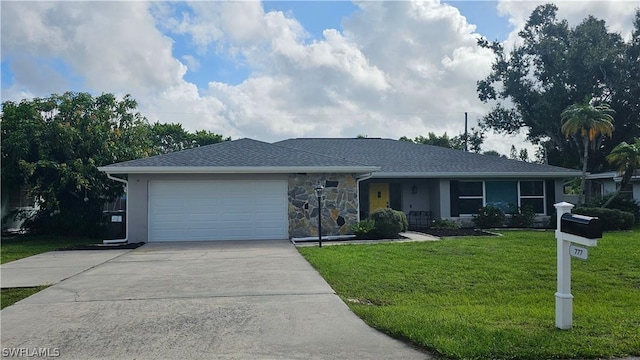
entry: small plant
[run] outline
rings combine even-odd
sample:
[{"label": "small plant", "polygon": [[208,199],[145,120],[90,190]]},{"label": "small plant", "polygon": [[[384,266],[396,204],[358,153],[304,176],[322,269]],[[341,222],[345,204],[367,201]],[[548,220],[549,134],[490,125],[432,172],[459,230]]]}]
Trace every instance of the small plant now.
[{"label": "small plant", "polygon": [[366,219],[362,221],[351,225],[350,228],[351,232],[355,235],[357,239],[371,239],[374,234],[375,225],[375,221],[370,219]]},{"label": "small plant", "polygon": [[503,211],[495,207],[490,206],[486,206],[479,209],[479,213],[473,216],[473,222],[478,228],[485,229],[489,228],[500,227],[504,224],[506,217]]},{"label": "small plant", "polygon": [[527,228],[532,227],[536,215],[535,212],[531,206],[526,205],[518,208],[517,206],[511,204],[511,215],[509,219],[509,226],[513,227],[522,228]]},{"label": "small plant", "polygon": [[448,219],[439,219],[434,221],[431,227],[433,229],[458,229],[461,227],[458,223]]},{"label": "small plant", "polygon": [[374,210],[371,214],[370,217],[375,223],[374,235],[378,238],[397,238],[399,233],[408,229],[408,222],[406,216],[403,212],[388,208]]}]

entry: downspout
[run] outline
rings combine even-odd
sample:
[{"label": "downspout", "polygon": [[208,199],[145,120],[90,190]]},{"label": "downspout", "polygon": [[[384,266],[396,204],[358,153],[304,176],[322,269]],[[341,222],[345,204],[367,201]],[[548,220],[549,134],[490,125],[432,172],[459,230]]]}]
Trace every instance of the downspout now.
[{"label": "downspout", "polygon": [[126,194],[127,192],[127,198],[125,210],[126,214],[126,218],[125,239],[117,239],[103,240],[103,244],[113,244],[128,243],[129,227],[129,206],[128,185],[128,181],[120,178],[114,177],[110,174],[106,172],[107,178],[125,184]]},{"label": "downspout", "polygon": [[358,202],[357,213],[357,218],[359,222],[360,220],[360,212],[361,214],[360,207],[360,186],[359,186],[361,181],[370,179],[373,175],[373,173],[368,173],[361,177],[356,179],[357,197]]}]

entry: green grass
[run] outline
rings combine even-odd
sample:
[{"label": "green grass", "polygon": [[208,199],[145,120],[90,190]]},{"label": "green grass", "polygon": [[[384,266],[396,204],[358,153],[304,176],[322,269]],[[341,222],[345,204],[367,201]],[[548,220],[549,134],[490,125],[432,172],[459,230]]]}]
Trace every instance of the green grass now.
[{"label": "green grass", "polygon": [[40,291],[48,287],[48,285],[42,285],[42,286],[19,288],[14,288],[2,289],[0,292],[0,301],[1,305],[0,310],[15,303]]},{"label": "green grass", "polygon": [[606,233],[596,247],[589,248],[589,260],[572,259],[572,293],[574,297],[573,329],[567,331],[555,329],[556,245],[553,232],[533,231],[505,231],[502,237],[447,239],[442,241],[367,245],[353,245],[299,248],[301,252],[345,301],[353,311],[370,325],[395,337],[407,340],[434,353],[456,359],[526,359],[622,357],[628,355],[640,355],[640,231]]},{"label": "green grass", "polygon": [[55,236],[42,236],[16,235],[18,236],[3,237],[0,246],[0,263],[4,263],[50,251],[75,245],[86,244],[94,244],[102,242],[98,239]]}]

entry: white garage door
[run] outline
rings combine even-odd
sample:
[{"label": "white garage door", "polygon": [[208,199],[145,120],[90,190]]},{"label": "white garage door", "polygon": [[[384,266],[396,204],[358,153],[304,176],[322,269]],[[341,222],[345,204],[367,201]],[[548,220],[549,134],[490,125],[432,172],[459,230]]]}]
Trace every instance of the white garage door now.
[{"label": "white garage door", "polygon": [[152,181],[149,185],[149,242],[170,241],[246,240],[288,239],[287,198],[287,181]]}]

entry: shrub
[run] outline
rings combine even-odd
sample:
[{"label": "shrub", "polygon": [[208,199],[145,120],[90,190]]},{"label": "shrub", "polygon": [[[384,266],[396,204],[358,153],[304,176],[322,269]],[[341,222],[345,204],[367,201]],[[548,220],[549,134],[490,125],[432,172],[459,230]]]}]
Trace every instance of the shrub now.
[{"label": "shrub", "polygon": [[487,206],[480,208],[479,213],[473,216],[473,221],[476,227],[483,229],[491,228],[496,227],[500,227],[504,224],[506,217],[503,211],[495,207]]},{"label": "shrub", "polygon": [[431,227],[433,229],[458,229],[461,227],[458,223],[448,219],[439,219],[434,221]]},{"label": "shrub", "polygon": [[351,232],[355,235],[357,239],[369,239],[373,238],[375,227],[375,221],[370,219],[366,219],[362,221],[351,225],[350,228]]},{"label": "shrub", "polygon": [[528,228],[532,226],[536,216],[535,212],[531,206],[526,205],[518,208],[517,206],[511,205],[512,213],[509,219],[509,226],[513,227],[524,228]]},{"label": "shrub", "polygon": [[402,230],[400,231],[404,232],[407,231],[409,226],[407,217],[405,213],[401,211],[398,211],[394,210],[394,213],[395,211],[397,217],[399,217],[402,224]]},{"label": "shrub", "polygon": [[375,223],[374,233],[376,238],[397,238],[399,233],[408,229],[408,222],[406,216],[403,212],[387,208],[374,210],[370,215],[370,219],[374,221]]},{"label": "shrub", "polygon": [[[626,212],[631,212],[634,216],[636,224],[640,222],[640,205],[633,199],[623,195],[618,195],[607,207],[607,209],[617,209]],[[600,207],[612,196],[611,195],[607,195],[601,199],[597,200],[591,202],[588,207]]]},{"label": "shrub", "polygon": [[617,209],[582,207],[578,207],[573,210],[573,213],[583,215],[600,218],[604,231],[619,230],[628,230],[633,228],[634,220],[634,215],[630,212],[625,212]]}]

